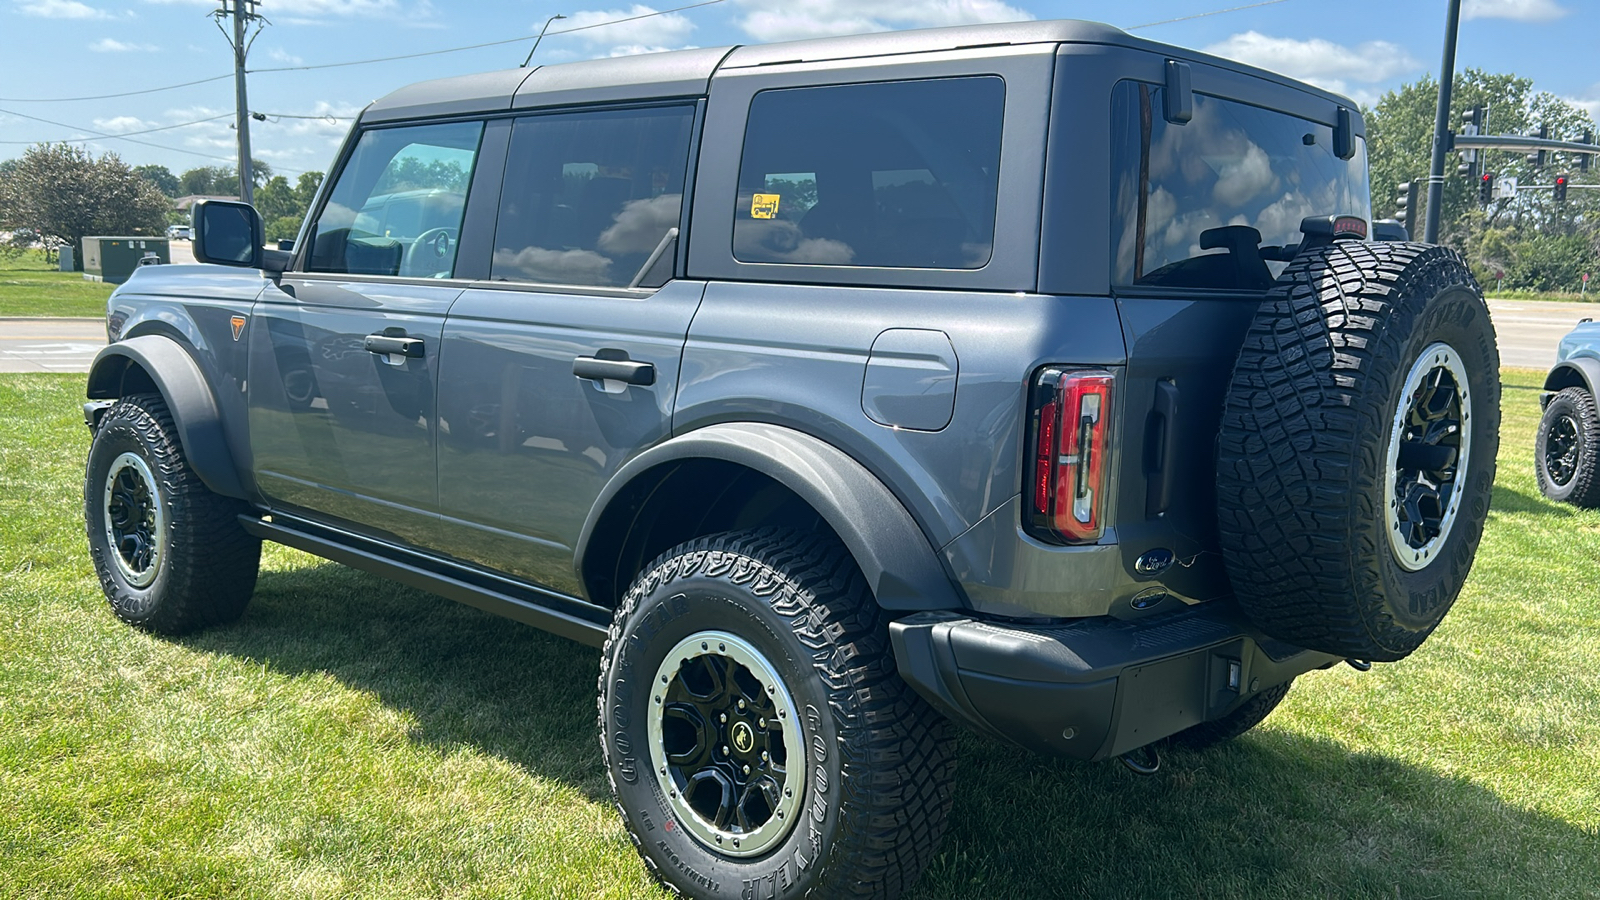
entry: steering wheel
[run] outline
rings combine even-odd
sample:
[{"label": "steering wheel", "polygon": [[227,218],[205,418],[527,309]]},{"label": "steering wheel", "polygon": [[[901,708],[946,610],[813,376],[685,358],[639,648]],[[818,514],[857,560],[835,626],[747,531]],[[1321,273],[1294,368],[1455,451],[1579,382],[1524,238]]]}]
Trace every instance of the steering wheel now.
[{"label": "steering wheel", "polygon": [[404,251],[400,275],[414,277],[435,277],[446,274],[452,269],[454,245],[457,239],[456,229],[439,227],[429,229],[418,235]]}]

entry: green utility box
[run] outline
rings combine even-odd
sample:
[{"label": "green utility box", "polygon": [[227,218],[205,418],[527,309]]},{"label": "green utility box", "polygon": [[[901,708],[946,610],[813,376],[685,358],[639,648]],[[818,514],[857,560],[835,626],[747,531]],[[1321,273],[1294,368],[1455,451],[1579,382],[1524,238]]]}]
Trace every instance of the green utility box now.
[{"label": "green utility box", "polygon": [[164,237],[116,236],[86,236],[83,240],[84,279],[115,284],[121,284],[127,281],[145,256],[154,253],[162,264],[170,263],[169,240]]}]

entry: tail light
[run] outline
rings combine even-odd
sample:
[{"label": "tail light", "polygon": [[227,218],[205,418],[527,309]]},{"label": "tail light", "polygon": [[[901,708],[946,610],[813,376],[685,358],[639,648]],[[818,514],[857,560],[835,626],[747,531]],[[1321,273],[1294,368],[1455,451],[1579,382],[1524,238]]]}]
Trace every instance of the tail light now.
[{"label": "tail light", "polygon": [[1028,473],[1031,504],[1028,526],[1035,536],[1059,542],[1084,543],[1097,541],[1104,531],[1105,485],[1110,442],[1113,376],[1104,370],[1079,370],[1047,368],[1039,373],[1032,391]]}]

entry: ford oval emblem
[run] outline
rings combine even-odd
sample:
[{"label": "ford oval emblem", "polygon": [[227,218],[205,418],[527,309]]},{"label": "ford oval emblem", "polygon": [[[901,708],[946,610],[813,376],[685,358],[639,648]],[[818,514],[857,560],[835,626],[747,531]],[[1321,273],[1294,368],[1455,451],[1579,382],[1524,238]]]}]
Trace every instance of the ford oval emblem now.
[{"label": "ford oval emblem", "polygon": [[1156,576],[1171,566],[1175,558],[1171,550],[1164,548],[1158,548],[1146,552],[1138,558],[1135,564],[1135,571],[1142,576]]},{"label": "ford oval emblem", "polygon": [[1146,610],[1155,607],[1167,598],[1168,594],[1162,588],[1150,588],[1138,594],[1130,600],[1130,605],[1137,610]]}]

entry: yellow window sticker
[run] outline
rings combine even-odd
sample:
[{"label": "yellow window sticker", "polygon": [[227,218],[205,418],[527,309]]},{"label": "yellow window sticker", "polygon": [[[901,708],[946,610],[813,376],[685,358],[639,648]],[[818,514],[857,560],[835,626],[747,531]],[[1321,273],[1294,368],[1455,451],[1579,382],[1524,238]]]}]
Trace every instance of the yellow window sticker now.
[{"label": "yellow window sticker", "polygon": [[753,195],[751,210],[751,217],[761,219],[772,219],[776,217],[780,199],[780,194],[757,193]]}]

